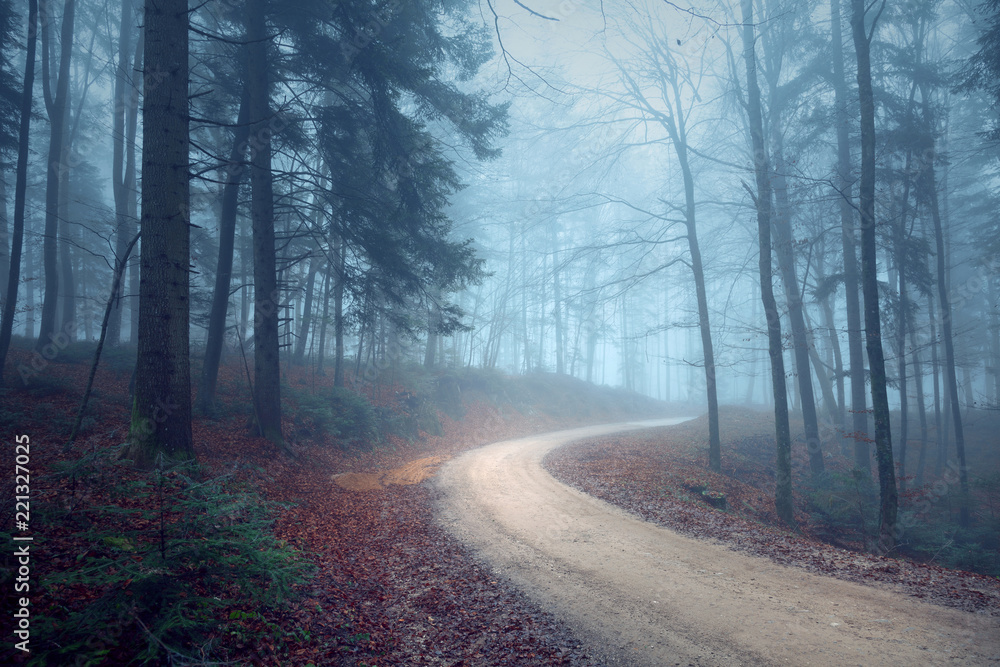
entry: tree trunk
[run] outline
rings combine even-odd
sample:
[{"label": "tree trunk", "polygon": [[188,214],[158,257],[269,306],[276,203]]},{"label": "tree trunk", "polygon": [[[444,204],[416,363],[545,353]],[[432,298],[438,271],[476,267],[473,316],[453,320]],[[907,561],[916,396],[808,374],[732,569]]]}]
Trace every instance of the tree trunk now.
[{"label": "tree trunk", "polygon": [[219,366],[224,344],[232,274],[239,191],[245,169],[245,161],[249,131],[249,107],[245,88],[242,97],[229,160],[223,169],[225,178],[223,190],[219,222],[219,249],[212,303],[210,311],[205,354],[200,381],[196,407],[201,412],[209,412],[214,406]]},{"label": "tree trunk", "polygon": [[316,273],[319,266],[319,259],[314,255],[310,260],[306,283],[302,319],[294,354],[294,361],[298,364],[302,364],[304,360],[307,340],[312,320],[312,313],[313,293]]},{"label": "tree trunk", "polygon": [[334,274],[332,278],[335,282],[334,287],[335,368],[334,373],[334,387],[345,387],[344,366],[345,333],[344,310],[343,312],[346,274],[345,270],[346,252],[346,245],[340,237],[335,237],[334,244]]},{"label": "tree trunk", "polygon": [[686,152],[678,147],[678,154],[683,156],[681,163],[686,196],[686,221],[692,270],[694,275],[699,317],[699,326],[704,357],[709,424],[709,467],[715,471],[721,471],[721,447],[716,379],[716,370],[710,324],[703,264],[696,231],[694,190],[693,179],[687,159]]},{"label": "tree trunk", "polygon": [[[906,226],[910,185],[907,179],[902,200],[902,209],[895,236],[895,260],[897,268],[898,290],[899,302],[896,321],[896,350],[898,359],[900,403],[900,449],[899,453],[900,491],[905,494],[906,490],[906,461],[908,441],[908,409],[906,354],[907,309],[908,293],[904,270],[905,258]],[[910,162],[911,154],[907,153],[907,168]],[[904,173],[910,173],[908,167]]]},{"label": "tree trunk", "polygon": [[[809,355],[810,349],[795,263],[788,196],[780,141],[776,140],[776,163],[773,175],[775,201],[773,227],[774,244],[783,285],[792,333],[794,365],[797,373],[799,394],[811,474],[815,478],[824,473],[824,464]],[[776,114],[776,104],[772,103],[771,113]],[[777,130],[772,133],[777,137],[781,134]]]},{"label": "tree trunk", "polygon": [[[68,215],[69,203],[70,169],[64,166],[60,171],[59,200],[59,230],[60,292],[62,308],[61,316],[57,318],[57,325],[70,341],[76,340],[77,323],[76,318],[76,285],[73,267],[73,231],[70,225]],[[70,160],[72,141],[67,122],[66,139],[62,153]]]},{"label": "tree trunk", "polygon": [[[938,198],[935,167],[932,161],[923,166],[922,175],[925,180],[923,188],[929,201],[934,229],[936,257],[936,272],[939,307],[942,315],[941,329],[945,353],[945,378],[951,411],[950,415],[954,429],[956,450],[960,465],[959,473],[961,494],[960,505],[960,521],[962,526],[968,526],[970,521],[968,469],[966,459],[963,422],[957,386],[956,367],[952,325],[952,316],[946,278],[946,260],[942,220]],[[924,119],[930,127],[930,103],[926,89],[922,87],[923,109]]]},{"label": "tree trunk", "polygon": [[767,322],[769,352],[774,399],[777,471],[776,476],[775,507],[780,518],[789,526],[795,525],[792,501],[791,468],[791,441],[784,367],[780,319],[773,291],[771,248],[771,176],[764,140],[759,86],[757,82],[752,6],[752,0],[742,0],[744,61],[746,66],[748,95],[747,105],[753,149],[757,191],[756,200],[759,248],[759,272],[762,302]]},{"label": "tree trunk", "polygon": [[9,252],[10,244],[8,210],[7,206],[8,198],[5,178],[0,177],[0,307],[1,309],[6,298],[9,273],[10,273],[10,256]]},{"label": "tree trunk", "polygon": [[[130,74],[133,61],[138,59],[138,53],[133,57],[132,39],[134,31],[133,9],[134,0],[122,0],[119,35],[118,59],[113,97],[113,125],[112,188],[115,206],[116,258],[122,257],[130,236],[132,225],[130,199],[134,202],[134,183],[135,179],[134,146],[136,127],[135,118],[138,106],[138,100]],[[124,283],[119,280],[117,292],[112,295],[112,307],[106,338],[113,347],[120,343],[123,314],[122,294]],[[136,40],[136,50],[141,40]]]},{"label": "tree trunk", "polygon": [[859,281],[855,248],[856,242],[854,215],[852,200],[852,172],[849,141],[847,84],[844,69],[843,40],[841,22],[840,0],[831,0],[831,22],[832,56],[838,158],[836,195],[840,204],[841,236],[843,252],[849,362],[850,366],[852,430],[850,436],[854,444],[855,468],[870,474],[870,448],[868,432],[867,401],[865,391],[866,385],[864,367],[863,336],[859,295]]},{"label": "tree trunk", "polygon": [[15,194],[10,259],[2,315],[0,319],[0,386],[3,386],[5,363],[12,335],[20,278],[21,254],[22,256],[29,150],[30,128],[37,42],[38,4],[37,0],[28,0],[28,13],[26,55],[20,112],[19,136],[15,183]]},{"label": "tree trunk", "polygon": [[65,0],[60,42],[61,50],[54,96],[51,92],[51,83],[49,73],[49,49],[50,45],[49,16],[44,16],[42,22],[43,91],[50,124],[50,139],[46,172],[45,221],[43,245],[43,260],[45,272],[45,283],[40,330],[36,344],[36,351],[41,351],[46,345],[60,338],[57,323],[57,307],[59,296],[58,246],[60,198],[59,191],[63,170],[68,169],[63,150],[66,132],[66,114],[68,106],[70,63],[74,33],[75,0]]},{"label": "tree trunk", "polygon": [[98,340],[84,393],[71,433],[65,446],[64,451],[69,449],[79,433],[83,418],[92,390],[94,380],[107,335],[110,316],[113,309],[114,295],[118,291],[122,276],[124,272],[128,257],[139,237],[137,234],[126,246],[121,255],[117,257],[110,296],[106,306]]},{"label": "tree trunk", "polygon": [[189,214],[188,0],[145,0],[145,62],[148,69],[163,74],[161,79],[147,81],[143,105],[143,135],[142,242],[138,344],[134,399],[129,442],[124,455],[140,466],[159,464],[160,456],[170,459],[193,459],[191,420],[191,392],[189,358],[189,297],[190,229]]},{"label": "tree trunk", "polygon": [[329,268],[324,273],[322,285],[323,305],[318,342],[318,355],[316,367],[318,375],[325,375],[324,366],[326,354],[326,335],[329,316],[330,288],[330,283],[332,272]]},{"label": "tree trunk", "polygon": [[921,432],[920,449],[915,477],[915,486],[919,488],[923,485],[923,476],[928,444],[928,428],[923,381],[923,372],[918,348],[914,331],[914,327],[910,327],[910,338],[913,351],[913,362],[916,393],[918,400],[918,412]]},{"label": "tree trunk", "polygon": [[253,234],[254,280],[254,367],[255,377],[254,398],[259,429],[262,436],[273,443],[282,444],[280,390],[279,342],[280,304],[277,280],[271,162],[271,141],[268,60],[267,50],[270,43],[266,33],[264,0],[250,0],[246,9],[248,49],[248,99],[254,142],[251,158],[251,184],[252,196],[251,211]]},{"label": "tree trunk", "polygon": [[876,457],[879,475],[880,497],[880,519],[878,549],[882,554],[891,551],[895,545],[895,529],[898,501],[891,439],[889,402],[887,395],[885,366],[882,343],[877,273],[875,201],[875,112],[871,73],[869,36],[865,24],[865,0],[852,0],[852,14],[851,23],[858,64],[857,76],[860,102],[861,150],[861,173],[859,185],[859,207],[861,220],[862,283],[864,300],[866,343],[869,362],[875,436]]},{"label": "tree trunk", "polygon": [[561,289],[560,280],[560,273],[558,249],[558,230],[555,229],[553,235],[553,287],[554,309],[556,344],[556,373],[560,375],[564,374],[565,370],[564,361],[564,345]]}]

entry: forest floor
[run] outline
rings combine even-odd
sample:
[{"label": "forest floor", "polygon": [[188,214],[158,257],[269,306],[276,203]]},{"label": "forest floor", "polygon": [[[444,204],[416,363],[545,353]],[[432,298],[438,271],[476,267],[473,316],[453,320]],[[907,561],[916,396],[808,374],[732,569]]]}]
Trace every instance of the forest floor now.
[{"label": "forest floor", "polygon": [[[220,384],[223,410],[215,419],[199,418],[193,426],[200,465],[209,471],[245,470],[267,499],[291,503],[275,518],[274,531],[315,567],[291,602],[222,620],[214,658],[261,665],[589,665],[602,663],[587,636],[574,632],[494,570],[435,519],[441,496],[426,479],[459,454],[490,442],[577,425],[672,414],[670,408],[556,378],[534,377],[514,389],[486,381],[463,386],[460,415],[439,411],[440,435],[421,432],[413,439],[390,434],[379,447],[361,450],[337,446],[305,428],[290,398],[286,428],[292,455],[246,432],[246,383],[236,363],[222,369]],[[724,539],[727,530],[741,549],[753,551],[749,543],[763,543],[773,558],[814,563],[806,567],[830,568],[829,558],[854,560],[872,574],[857,577],[883,586],[913,579],[932,602],[997,614],[997,580],[930,567],[922,581],[905,560],[870,566],[868,557],[832,548],[768,525],[767,479],[756,488],[749,481],[760,470],[742,462],[729,474],[749,485],[738,489],[708,474],[700,458],[704,442],[697,420],[651,437],[647,442],[677,442],[676,450],[639,445],[635,435],[561,450],[548,464],[558,474],[651,520],[664,513],[641,495],[622,493],[622,488],[663,490],[649,484],[658,469],[705,477],[751,508],[752,531],[724,527],[739,516],[684,499],[665,513],[682,517],[680,529]],[[70,453],[61,452],[86,379],[86,354],[75,360],[67,353],[37,381],[4,395],[3,431],[31,434],[33,502],[59,509],[75,491],[49,475],[63,461],[122,442],[127,426],[128,364],[110,359],[97,375],[96,403],[88,412],[84,434]],[[32,524],[46,555],[33,561],[32,576],[41,579],[73,567],[88,539],[71,525],[58,525],[59,510],[42,513],[53,525]],[[405,413],[412,388],[387,377],[375,387],[362,387],[376,407]],[[44,585],[31,603],[47,614],[87,604],[94,592],[48,590]],[[316,395],[331,382],[308,369],[292,368],[288,385]],[[613,479],[594,473],[600,456],[614,458]],[[747,419],[751,443],[763,423],[738,411],[734,421]],[[27,354],[14,349],[7,376],[17,379],[16,365]],[[141,628],[126,626],[120,643],[141,639]],[[26,661],[7,644],[0,653],[0,661]],[[12,586],[2,591],[4,608],[10,608]],[[105,661],[79,664],[116,664],[113,650]],[[674,416],[691,412],[683,407],[674,407]],[[5,511],[3,529],[14,518]],[[2,567],[13,569],[6,553]]]}]

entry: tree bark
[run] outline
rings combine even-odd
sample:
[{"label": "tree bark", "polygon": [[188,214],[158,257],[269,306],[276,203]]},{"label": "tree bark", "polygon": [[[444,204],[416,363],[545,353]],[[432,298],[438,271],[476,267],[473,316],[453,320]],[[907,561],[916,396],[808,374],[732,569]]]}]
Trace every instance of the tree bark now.
[{"label": "tree bark", "polygon": [[[956,451],[959,461],[960,488],[962,496],[960,500],[960,525],[967,527],[971,520],[969,504],[969,485],[965,446],[963,421],[957,385],[956,367],[952,325],[952,315],[947,285],[946,257],[942,221],[937,190],[935,167],[933,161],[929,161],[923,168],[924,188],[931,211],[934,230],[936,257],[936,272],[939,307],[942,318],[941,327],[945,356],[945,378],[947,393],[951,411],[950,415],[954,430]],[[922,87],[924,121],[930,126],[930,103],[926,89]]]},{"label": "tree bark", "polygon": [[271,124],[267,49],[270,42],[266,32],[264,0],[251,0],[247,5],[248,73],[248,100],[252,125],[251,174],[254,277],[254,367],[255,379],[254,396],[258,426],[263,437],[277,444],[282,444],[280,390],[279,339],[280,303],[277,280],[271,161]]},{"label": "tree bark", "polygon": [[759,86],[757,82],[752,0],[742,0],[744,58],[747,76],[747,106],[753,150],[757,193],[756,198],[759,250],[759,272],[762,303],[767,323],[769,352],[774,401],[777,470],[776,475],[775,505],[778,516],[789,526],[795,525],[792,497],[791,474],[791,441],[784,367],[780,319],[773,290],[771,247],[771,175],[763,135],[763,125]]},{"label": "tree bark", "polygon": [[[803,303],[800,294],[794,255],[790,213],[783,159],[780,153],[781,143],[777,138],[780,132],[774,130],[777,155],[773,156],[777,163],[773,172],[775,203],[773,219],[773,237],[779,268],[781,272],[792,335],[794,364],[798,378],[799,394],[811,474],[815,478],[822,474],[825,468],[823,457],[809,355],[811,347],[808,340]],[[775,104],[772,104],[771,114],[776,113]]]},{"label": "tree bark", "polygon": [[9,273],[10,271],[10,253],[9,255],[10,242],[8,208],[8,197],[5,177],[0,179],[0,307],[1,309],[6,298]]},{"label": "tree bark", "polygon": [[143,173],[141,233],[142,239],[138,344],[134,397],[129,442],[123,455],[143,467],[160,464],[160,459],[190,459],[194,457],[191,424],[191,391],[189,358],[189,294],[190,232],[189,215],[188,0],[146,0],[144,21],[146,70],[143,110]]},{"label": "tree bark", "polygon": [[334,316],[335,354],[334,387],[345,387],[344,358],[345,342],[344,301],[346,274],[345,270],[346,252],[346,244],[339,236],[334,239],[334,274],[332,278],[334,282]]},{"label": "tree bark", "polygon": [[[122,257],[133,227],[131,214],[130,198],[134,207],[135,153],[134,148],[138,100],[130,74],[133,61],[138,59],[138,54],[133,55],[132,39],[134,31],[133,20],[134,0],[123,0],[120,21],[118,59],[113,97],[113,125],[112,186],[115,208],[116,242],[115,257]],[[112,295],[112,308],[106,338],[112,346],[120,344],[123,313],[122,295],[124,282],[119,280],[117,292]],[[137,39],[135,47],[136,51],[141,41]]]},{"label": "tree bark", "polygon": [[28,0],[28,13],[26,55],[20,113],[19,135],[15,182],[15,194],[10,259],[2,316],[0,320],[0,386],[3,386],[5,363],[12,335],[20,278],[21,257],[23,248],[23,240],[29,149],[30,128],[37,42],[38,4],[37,0]]},{"label": "tree bark", "polygon": [[225,176],[219,221],[219,249],[212,303],[210,311],[205,356],[202,369],[196,406],[200,412],[212,411],[215,399],[219,366],[224,343],[232,274],[239,191],[245,169],[245,161],[249,131],[249,107],[245,88],[238,114],[229,160],[223,169]]},{"label": "tree bark", "polygon": [[332,272],[328,267],[324,274],[322,285],[323,306],[318,339],[318,355],[316,367],[318,375],[325,375],[324,367],[326,355],[326,336],[329,317],[330,287],[330,283]]},{"label": "tree bark", "polygon": [[851,191],[852,185],[847,102],[847,84],[844,72],[844,60],[840,0],[831,0],[831,26],[833,81],[835,97],[835,118],[837,137],[837,195],[840,206],[842,248],[843,252],[848,345],[848,357],[850,368],[852,431],[850,436],[853,441],[855,468],[870,474],[870,444],[868,432],[867,401],[865,391],[863,336],[859,295],[859,282],[856,252],[856,235]]},{"label": "tree bark", "polygon": [[60,43],[61,50],[54,97],[52,93],[49,72],[49,49],[50,45],[49,16],[42,16],[42,49],[43,77],[42,86],[50,124],[50,139],[46,173],[45,218],[43,246],[43,257],[45,282],[40,329],[35,350],[40,352],[46,345],[60,338],[57,323],[57,307],[59,296],[59,286],[58,247],[60,199],[59,192],[63,170],[68,169],[63,152],[66,132],[66,114],[68,106],[70,63],[74,33],[75,0],[65,0]]},{"label": "tree bark", "polygon": [[308,336],[312,321],[313,293],[316,273],[319,265],[319,261],[317,256],[311,257],[306,281],[302,319],[298,334],[294,356],[295,363],[300,364],[304,362],[306,346]]},{"label": "tree bark", "polygon": [[895,545],[895,529],[898,501],[891,439],[890,418],[881,330],[877,271],[875,200],[875,112],[870,59],[870,39],[865,24],[865,0],[852,0],[852,12],[851,23],[858,64],[857,76],[860,105],[861,147],[861,172],[859,186],[859,206],[861,218],[862,281],[866,333],[865,337],[870,369],[871,392],[875,427],[875,442],[880,491],[880,522],[877,548],[882,554],[891,551]]}]

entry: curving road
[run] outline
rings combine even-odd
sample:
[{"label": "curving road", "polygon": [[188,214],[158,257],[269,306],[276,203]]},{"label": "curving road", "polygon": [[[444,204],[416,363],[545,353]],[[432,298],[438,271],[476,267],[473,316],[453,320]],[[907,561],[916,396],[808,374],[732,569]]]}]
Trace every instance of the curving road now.
[{"label": "curving road", "polygon": [[574,629],[603,664],[630,665],[944,665],[983,665],[1000,663],[1000,619],[926,604],[887,589],[867,587],[814,574],[729,550],[718,542],[694,540],[640,520],[604,502],[558,482],[541,467],[542,457],[554,448],[575,440],[684,421],[677,419],[594,426],[496,443],[463,454],[443,466],[433,482],[439,492],[437,518],[450,532],[474,548],[489,565]]}]

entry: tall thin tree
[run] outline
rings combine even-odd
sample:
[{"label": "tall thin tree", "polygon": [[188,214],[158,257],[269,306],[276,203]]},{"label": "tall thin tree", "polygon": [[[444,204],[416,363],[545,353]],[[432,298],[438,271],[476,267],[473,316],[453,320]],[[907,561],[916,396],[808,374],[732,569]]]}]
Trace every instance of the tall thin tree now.
[{"label": "tall thin tree", "polygon": [[29,150],[30,126],[36,61],[38,10],[38,0],[29,0],[28,7],[27,36],[23,90],[21,101],[15,188],[15,196],[9,272],[6,293],[0,325],[0,384],[2,386],[6,359],[11,339],[17,300],[23,242],[27,181],[27,170]]},{"label": "tall thin tree", "polygon": [[193,459],[189,349],[190,280],[188,50],[189,9],[187,0],[146,0],[144,59],[146,69],[143,111],[141,223],[142,236],[138,342],[135,388],[129,442],[124,454],[142,468],[157,464],[161,456],[168,459]]},{"label": "tall thin tree", "polygon": [[[886,372],[881,332],[877,269],[875,199],[875,109],[871,70],[871,40],[877,25],[881,8],[870,23],[870,28],[866,26],[866,0],[852,0],[851,26],[857,57],[857,76],[860,106],[861,150],[861,169],[859,185],[859,208],[861,219],[862,290],[864,299],[865,339],[869,362],[872,401],[875,430],[875,442],[880,491],[880,517],[877,549],[884,553],[894,548],[898,499],[892,448]],[[879,8],[886,6],[884,0]]]},{"label": "tall thin tree", "polygon": [[752,0],[742,0],[744,62],[747,76],[747,109],[752,143],[757,192],[755,199],[757,214],[759,253],[759,273],[762,303],[766,319],[774,401],[777,469],[776,475],[775,507],[780,518],[790,526],[794,525],[791,478],[791,442],[780,318],[774,294],[771,243],[771,171],[765,146],[760,91],[757,79]]}]

